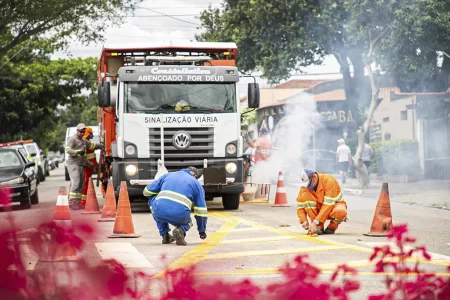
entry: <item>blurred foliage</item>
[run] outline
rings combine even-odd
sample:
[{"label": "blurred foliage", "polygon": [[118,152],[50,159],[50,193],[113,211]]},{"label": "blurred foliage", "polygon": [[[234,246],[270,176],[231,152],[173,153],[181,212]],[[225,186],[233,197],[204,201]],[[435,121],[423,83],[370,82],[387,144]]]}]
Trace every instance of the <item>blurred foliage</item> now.
[{"label": "blurred foliage", "polygon": [[371,167],[371,172],[375,172],[379,174],[394,175],[406,175],[419,176],[421,172],[419,154],[419,146],[417,141],[413,140],[396,140],[392,141],[385,141],[373,143],[370,144],[374,151],[374,156]]},{"label": "blurred foliage", "polygon": [[241,129],[245,130],[249,127],[248,126],[257,122],[257,114],[256,110],[246,108],[241,110],[241,115],[245,113],[242,118],[243,119],[241,123]]}]

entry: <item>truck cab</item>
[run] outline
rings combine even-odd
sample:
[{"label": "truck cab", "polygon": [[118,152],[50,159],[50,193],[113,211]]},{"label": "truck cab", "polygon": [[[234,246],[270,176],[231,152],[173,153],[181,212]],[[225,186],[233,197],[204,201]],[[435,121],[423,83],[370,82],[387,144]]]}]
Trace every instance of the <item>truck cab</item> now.
[{"label": "truck cab", "polygon": [[[199,179],[204,188],[207,201],[221,195],[225,209],[235,209],[239,207],[240,194],[244,191],[243,164],[243,140],[240,134],[240,118],[238,82],[240,77],[235,64],[237,49],[235,43],[202,43],[176,44],[170,43],[163,45],[147,45],[131,49],[105,48],[99,63],[99,82],[99,119],[102,142],[106,145],[101,160],[105,170],[112,170],[102,178],[112,178],[114,189],[118,196],[120,181],[126,181],[130,198],[141,198],[144,187],[166,172],[176,171],[193,165],[203,174]],[[249,84],[249,107],[256,108],[259,104],[259,94],[256,84]]]}]

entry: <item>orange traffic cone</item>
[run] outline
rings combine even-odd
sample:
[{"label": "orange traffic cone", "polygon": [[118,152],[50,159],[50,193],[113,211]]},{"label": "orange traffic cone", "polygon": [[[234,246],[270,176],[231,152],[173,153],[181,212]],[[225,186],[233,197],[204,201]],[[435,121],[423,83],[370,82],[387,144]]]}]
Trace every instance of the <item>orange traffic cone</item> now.
[{"label": "orange traffic cone", "polygon": [[[61,243],[55,235],[52,235],[48,245],[47,254],[42,257],[40,257],[40,261],[46,262],[63,261],[70,261],[78,259],[77,252],[76,248],[70,244],[70,241],[68,241]],[[57,225],[69,230],[72,228],[71,217],[69,207],[66,187],[62,185],[59,190],[54,217],[54,220]]]},{"label": "orange traffic cone", "polygon": [[98,221],[98,222],[102,222],[115,221],[116,215],[116,203],[113,186],[111,179],[109,179],[107,188],[106,195],[101,217]]},{"label": "orange traffic cone", "polygon": [[93,183],[92,176],[89,180],[87,195],[85,209],[83,213],[81,214],[101,214],[101,212],[99,209],[98,201],[96,195]]},{"label": "orange traffic cone", "polygon": [[114,226],[113,233],[107,237],[112,238],[136,238],[141,235],[134,233],[134,227],[132,219],[131,211],[131,207],[128,194],[126,182],[121,180],[120,188],[118,205],[117,206],[117,213]]},{"label": "orange traffic cone", "polygon": [[271,206],[274,207],[290,207],[287,200],[286,189],[284,185],[284,180],[282,172],[280,170],[278,179],[277,190],[276,194],[275,203]]},{"label": "orange traffic cone", "polygon": [[392,218],[390,206],[390,201],[388,187],[388,183],[383,183],[379,198],[377,204],[371,227],[370,232],[364,235],[368,236],[372,236],[383,237],[387,236],[390,231],[392,227]]},{"label": "orange traffic cone", "polygon": [[54,220],[71,220],[71,216],[69,207],[68,196],[67,191],[65,186],[63,186],[59,188],[59,189],[56,206],[54,216]]}]

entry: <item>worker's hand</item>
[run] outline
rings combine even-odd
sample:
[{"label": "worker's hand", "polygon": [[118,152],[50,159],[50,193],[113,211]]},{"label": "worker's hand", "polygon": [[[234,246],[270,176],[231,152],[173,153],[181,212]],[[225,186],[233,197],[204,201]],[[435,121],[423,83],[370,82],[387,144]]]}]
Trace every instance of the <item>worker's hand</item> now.
[{"label": "worker's hand", "polygon": [[309,226],[309,224],[307,220],[302,223],[301,224],[302,227],[306,230],[308,230]]},{"label": "worker's hand", "polygon": [[85,155],[85,151],[84,150],[80,150],[78,153],[79,156],[84,156]]},{"label": "worker's hand", "polygon": [[200,238],[204,240],[205,238],[206,240],[207,234],[204,232],[200,232],[202,233],[199,233]]},{"label": "worker's hand", "polygon": [[87,162],[87,167],[91,169],[93,169],[94,165],[92,162],[88,161]]},{"label": "worker's hand", "polygon": [[99,149],[103,149],[104,147],[104,145],[100,143],[96,145],[96,148]]},{"label": "worker's hand", "polygon": [[317,225],[313,222],[312,222],[310,227],[309,228],[309,232],[307,233],[316,233],[317,231]]}]

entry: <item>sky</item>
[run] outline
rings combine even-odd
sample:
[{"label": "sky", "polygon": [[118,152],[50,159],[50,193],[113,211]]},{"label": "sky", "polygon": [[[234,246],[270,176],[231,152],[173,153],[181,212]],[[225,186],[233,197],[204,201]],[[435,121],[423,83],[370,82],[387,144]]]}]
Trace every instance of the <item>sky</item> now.
[{"label": "sky", "polygon": [[[133,43],[137,42],[141,43],[147,40],[153,42],[159,41],[174,40],[186,41],[195,40],[195,34],[201,32],[199,19],[200,13],[210,5],[214,8],[219,8],[222,1],[200,0],[181,1],[173,0],[146,0],[140,3],[133,16],[127,17],[124,23],[119,26],[114,26],[109,28],[106,33],[106,43]],[[307,74],[299,76],[292,76],[291,79],[336,79],[341,78],[339,71],[339,63],[331,56],[326,58],[322,65],[318,66],[312,66],[302,69]],[[82,45],[73,40],[68,50],[73,57],[99,57],[102,47],[102,43],[86,45]],[[67,53],[61,52],[57,52],[54,57],[59,58],[67,57]],[[261,87],[270,87],[264,80],[258,79]],[[241,79],[241,85],[244,85],[252,79]],[[162,14],[173,16],[173,18],[165,16]]]}]

